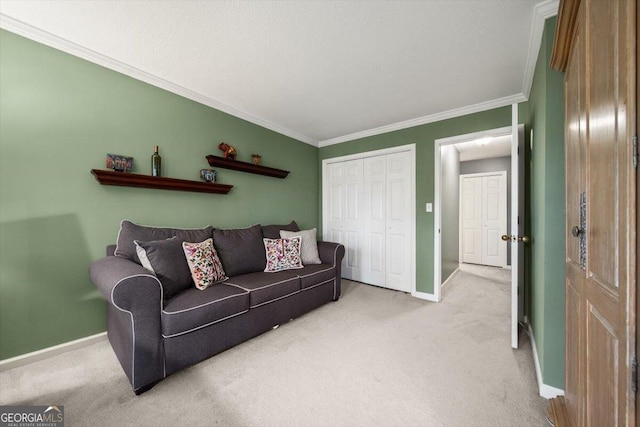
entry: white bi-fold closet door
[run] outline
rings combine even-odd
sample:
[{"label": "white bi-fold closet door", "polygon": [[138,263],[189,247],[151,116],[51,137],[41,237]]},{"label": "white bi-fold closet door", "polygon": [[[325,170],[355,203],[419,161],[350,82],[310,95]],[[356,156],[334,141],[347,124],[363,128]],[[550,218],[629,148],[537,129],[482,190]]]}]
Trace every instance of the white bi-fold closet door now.
[{"label": "white bi-fold closet door", "polygon": [[503,267],[507,265],[506,244],[500,238],[507,232],[507,216],[506,171],[492,173],[460,175],[460,238],[461,262]]},{"label": "white bi-fold closet door", "polygon": [[373,155],[351,160],[325,162],[323,186],[324,190],[323,210],[325,239],[343,243],[347,249],[343,265],[343,277],[361,282],[409,292],[414,289],[414,234],[413,170],[414,158],[413,151],[402,151],[396,153]]}]

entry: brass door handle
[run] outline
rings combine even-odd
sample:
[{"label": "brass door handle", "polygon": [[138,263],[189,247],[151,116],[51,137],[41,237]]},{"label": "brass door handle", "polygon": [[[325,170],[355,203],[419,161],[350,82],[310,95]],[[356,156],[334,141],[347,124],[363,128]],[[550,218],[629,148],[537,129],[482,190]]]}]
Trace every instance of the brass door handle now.
[{"label": "brass door handle", "polygon": [[517,241],[515,240],[522,242],[526,244],[530,242],[530,238],[527,236],[518,236],[502,235],[500,240],[507,241]]}]

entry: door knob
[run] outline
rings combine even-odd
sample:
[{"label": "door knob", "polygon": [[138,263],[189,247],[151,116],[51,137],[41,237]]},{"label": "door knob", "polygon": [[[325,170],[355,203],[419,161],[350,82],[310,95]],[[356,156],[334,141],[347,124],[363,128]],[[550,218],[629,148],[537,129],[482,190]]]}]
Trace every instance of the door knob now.
[{"label": "door knob", "polygon": [[501,240],[506,241],[520,241],[526,244],[530,242],[530,238],[527,236],[518,236],[502,235],[501,238]]},{"label": "door knob", "polygon": [[574,226],[571,231],[571,234],[575,237],[579,237],[581,233],[582,234],[583,234],[583,230],[577,226]]}]

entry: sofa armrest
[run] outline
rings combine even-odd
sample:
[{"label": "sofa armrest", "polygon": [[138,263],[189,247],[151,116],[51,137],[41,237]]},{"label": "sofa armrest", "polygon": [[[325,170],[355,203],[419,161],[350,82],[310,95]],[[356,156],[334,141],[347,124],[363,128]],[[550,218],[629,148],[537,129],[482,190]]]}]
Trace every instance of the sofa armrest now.
[{"label": "sofa armrest", "polygon": [[339,267],[345,254],[345,248],[342,244],[331,242],[322,241],[318,241],[318,250],[320,258],[323,264],[336,265],[336,263]]},{"label": "sofa armrest", "polygon": [[157,313],[159,320],[162,298],[162,287],[158,279],[145,268],[134,262],[123,257],[109,256],[97,260],[90,265],[90,278],[106,299],[121,310],[134,311],[142,310],[148,313]]},{"label": "sofa armrest", "polygon": [[90,278],[108,301],[107,324],[109,341],[131,383],[137,395],[165,376],[164,353],[161,326],[161,313],[163,297],[161,282],[143,267],[125,258],[113,256],[107,256],[93,262],[90,267]]},{"label": "sofa armrest", "polygon": [[341,244],[332,242],[318,241],[318,250],[320,258],[323,264],[327,264],[335,266],[336,273],[334,293],[334,301],[338,300],[341,294],[341,271],[342,261],[345,255],[345,247]]}]

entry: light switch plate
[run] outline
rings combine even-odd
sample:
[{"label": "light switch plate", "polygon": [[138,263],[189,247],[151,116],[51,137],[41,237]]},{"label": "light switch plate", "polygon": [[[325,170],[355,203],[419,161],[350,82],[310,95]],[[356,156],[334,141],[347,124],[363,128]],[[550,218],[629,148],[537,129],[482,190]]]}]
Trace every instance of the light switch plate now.
[{"label": "light switch plate", "polygon": [[432,212],[433,210],[432,203],[426,203],[426,212]]}]

